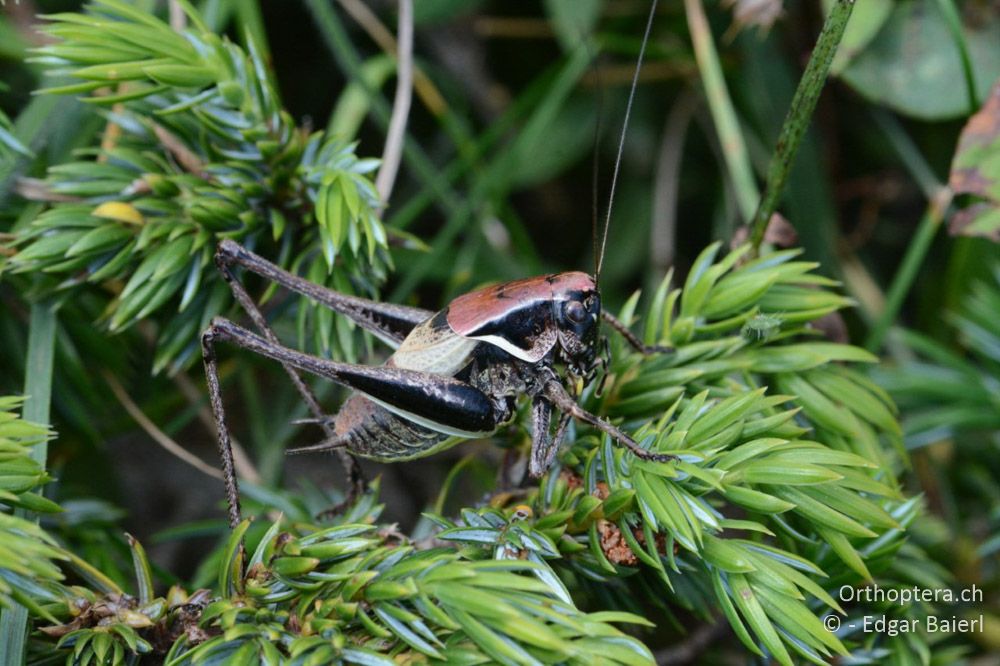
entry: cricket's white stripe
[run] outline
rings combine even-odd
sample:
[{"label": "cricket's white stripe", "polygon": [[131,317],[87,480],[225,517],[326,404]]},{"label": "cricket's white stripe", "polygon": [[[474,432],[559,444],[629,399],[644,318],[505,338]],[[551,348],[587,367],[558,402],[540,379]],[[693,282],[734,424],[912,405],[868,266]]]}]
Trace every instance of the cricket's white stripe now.
[{"label": "cricket's white stripe", "polygon": [[496,430],[480,431],[470,431],[454,428],[447,425],[439,423],[412,413],[378,399],[368,394],[364,394],[367,398],[391,412],[405,419],[434,431],[449,435],[466,438],[475,438],[484,437],[491,434]]},{"label": "cricket's white stripe", "polygon": [[[514,345],[509,341],[502,337],[491,335],[484,335],[482,336],[470,336],[471,339],[487,342],[500,348],[521,360],[534,363],[540,360],[548,353],[552,345],[544,349],[539,350],[534,353],[530,350],[525,350]],[[552,340],[554,345],[555,339]]]}]

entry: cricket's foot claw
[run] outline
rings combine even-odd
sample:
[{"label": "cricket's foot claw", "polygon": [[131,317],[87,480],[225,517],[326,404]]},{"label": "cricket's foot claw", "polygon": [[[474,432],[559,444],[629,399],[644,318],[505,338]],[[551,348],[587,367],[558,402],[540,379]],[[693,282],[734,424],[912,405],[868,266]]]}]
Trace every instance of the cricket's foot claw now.
[{"label": "cricket's foot claw", "polygon": [[645,450],[635,451],[636,456],[644,460],[648,460],[654,462],[670,462],[680,460],[677,456],[671,454],[661,453],[657,453]]}]

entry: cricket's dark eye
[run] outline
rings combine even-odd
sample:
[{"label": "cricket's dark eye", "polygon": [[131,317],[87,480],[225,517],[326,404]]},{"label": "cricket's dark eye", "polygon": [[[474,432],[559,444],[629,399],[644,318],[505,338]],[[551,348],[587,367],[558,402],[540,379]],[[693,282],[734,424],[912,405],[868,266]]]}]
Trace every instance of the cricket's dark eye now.
[{"label": "cricket's dark eye", "polygon": [[567,319],[575,324],[579,324],[583,322],[587,315],[585,308],[579,301],[571,301],[566,305],[565,312]]}]

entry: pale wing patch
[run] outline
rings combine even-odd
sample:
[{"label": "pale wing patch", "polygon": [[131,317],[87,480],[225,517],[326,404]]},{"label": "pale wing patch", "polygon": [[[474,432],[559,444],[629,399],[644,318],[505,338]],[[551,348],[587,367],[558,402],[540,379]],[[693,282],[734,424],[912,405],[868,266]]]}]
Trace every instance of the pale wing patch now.
[{"label": "pale wing patch", "polygon": [[470,355],[478,343],[475,339],[465,338],[447,330],[435,329],[427,322],[415,328],[394,353],[388,364],[399,368],[446,376],[453,376],[467,364]]}]

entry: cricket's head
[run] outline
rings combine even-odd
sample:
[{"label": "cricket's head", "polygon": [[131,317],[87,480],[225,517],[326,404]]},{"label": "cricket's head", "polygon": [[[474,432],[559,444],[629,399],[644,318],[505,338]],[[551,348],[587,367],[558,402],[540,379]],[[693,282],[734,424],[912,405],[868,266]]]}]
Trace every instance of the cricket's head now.
[{"label": "cricket's head", "polygon": [[581,272],[558,274],[560,288],[553,293],[553,305],[555,312],[556,329],[558,333],[558,352],[561,361],[565,363],[572,374],[582,377],[590,377],[596,366],[599,347],[599,334],[601,314],[601,303],[599,291],[593,277]]}]

